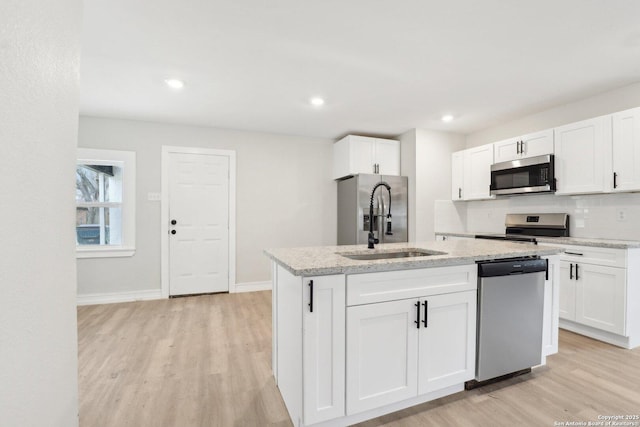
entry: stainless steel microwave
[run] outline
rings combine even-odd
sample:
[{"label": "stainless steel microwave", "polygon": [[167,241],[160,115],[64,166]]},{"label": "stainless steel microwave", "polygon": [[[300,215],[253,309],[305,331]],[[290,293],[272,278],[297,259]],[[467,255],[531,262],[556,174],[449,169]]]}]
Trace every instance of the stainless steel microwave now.
[{"label": "stainless steel microwave", "polygon": [[505,162],[496,163],[491,166],[491,174],[490,195],[532,194],[530,193],[553,192],[556,190],[554,171],[554,156],[551,154],[548,155],[538,156]]}]

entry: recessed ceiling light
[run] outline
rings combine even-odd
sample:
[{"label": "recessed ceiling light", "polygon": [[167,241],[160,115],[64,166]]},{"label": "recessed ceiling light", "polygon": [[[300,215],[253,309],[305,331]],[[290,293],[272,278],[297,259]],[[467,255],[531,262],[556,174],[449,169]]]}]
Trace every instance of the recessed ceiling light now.
[{"label": "recessed ceiling light", "polygon": [[310,103],[314,106],[320,106],[324,105],[325,102],[323,98],[318,97],[314,97],[310,99]]},{"label": "recessed ceiling light", "polygon": [[450,122],[454,119],[453,115],[447,114],[448,115],[443,115],[441,119],[444,122]]},{"label": "recessed ceiling light", "polygon": [[166,79],[164,80],[167,85],[168,86],[173,89],[180,89],[184,87],[184,82],[178,79]]}]

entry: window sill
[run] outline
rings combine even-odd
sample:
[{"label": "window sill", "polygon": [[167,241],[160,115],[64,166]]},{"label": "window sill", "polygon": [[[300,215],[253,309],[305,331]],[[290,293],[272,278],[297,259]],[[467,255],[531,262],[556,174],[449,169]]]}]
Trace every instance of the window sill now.
[{"label": "window sill", "polygon": [[77,246],[76,251],[76,259],[87,258],[95,258],[118,257],[132,257],[135,253],[135,247],[111,246],[107,247],[93,246]]}]

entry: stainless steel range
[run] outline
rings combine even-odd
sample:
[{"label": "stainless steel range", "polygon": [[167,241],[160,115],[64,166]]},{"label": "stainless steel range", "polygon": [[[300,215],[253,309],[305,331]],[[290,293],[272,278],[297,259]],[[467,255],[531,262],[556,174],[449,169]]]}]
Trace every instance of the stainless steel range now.
[{"label": "stainless steel range", "polygon": [[564,213],[543,213],[541,214],[507,214],[505,220],[505,225],[506,229],[504,235],[492,234],[487,234],[475,235],[475,238],[488,239],[522,241],[526,242],[537,243],[536,237],[569,237],[569,215]]}]

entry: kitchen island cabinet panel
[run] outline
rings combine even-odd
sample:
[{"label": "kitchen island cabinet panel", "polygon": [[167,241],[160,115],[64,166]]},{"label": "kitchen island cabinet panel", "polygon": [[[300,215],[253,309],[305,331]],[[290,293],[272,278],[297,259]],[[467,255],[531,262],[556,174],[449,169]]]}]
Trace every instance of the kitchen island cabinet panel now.
[{"label": "kitchen island cabinet panel", "polygon": [[476,328],[476,305],[477,295],[476,291],[467,291],[426,298],[422,301],[423,314],[426,307],[426,316],[420,330],[418,376],[419,374],[419,394],[423,394],[466,382],[474,378],[475,374]]},{"label": "kitchen island cabinet panel", "polygon": [[307,277],[303,278],[303,302],[307,300],[307,305],[303,305],[303,386],[304,418],[306,424],[312,424],[345,415],[345,282],[343,274],[327,276]]},{"label": "kitchen island cabinet panel", "polygon": [[415,325],[418,299],[394,301],[347,308],[347,414],[351,415],[417,396],[418,368],[418,329]]}]

